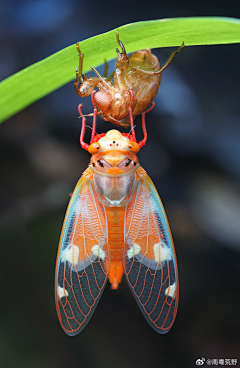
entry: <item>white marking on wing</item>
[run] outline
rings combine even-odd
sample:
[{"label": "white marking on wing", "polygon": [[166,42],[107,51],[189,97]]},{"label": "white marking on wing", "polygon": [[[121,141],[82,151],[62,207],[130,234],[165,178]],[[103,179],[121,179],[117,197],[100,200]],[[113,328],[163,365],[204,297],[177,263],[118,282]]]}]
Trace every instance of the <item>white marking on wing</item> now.
[{"label": "white marking on wing", "polygon": [[68,295],[68,291],[65,289],[59,286],[58,287],[57,291],[59,298],[60,296],[60,300],[62,297],[67,297]]},{"label": "white marking on wing", "polygon": [[79,255],[79,249],[78,247],[74,245],[70,245],[64,252],[65,260],[69,262],[74,265],[77,265],[79,260],[78,261]]},{"label": "white marking on wing", "polygon": [[161,243],[157,243],[153,246],[155,261],[159,263],[160,263],[166,260],[168,260],[172,258],[171,256],[171,252],[169,250],[164,244],[160,242]]},{"label": "white marking on wing", "polygon": [[105,259],[106,254],[104,250],[98,245],[96,245],[91,248],[93,249],[91,249],[93,254],[99,258],[103,260]]},{"label": "white marking on wing", "polygon": [[129,259],[133,258],[135,256],[140,253],[141,249],[141,248],[138,244],[134,243],[132,247],[128,250],[127,255]]},{"label": "white marking on wing", "polygon": [[176,283],[174,283],[168,287],[165,291],[165,295],[169,296],[169,297],[173,298],[174,295],[174,299],[176,295],[175,291],[176,293]]}]

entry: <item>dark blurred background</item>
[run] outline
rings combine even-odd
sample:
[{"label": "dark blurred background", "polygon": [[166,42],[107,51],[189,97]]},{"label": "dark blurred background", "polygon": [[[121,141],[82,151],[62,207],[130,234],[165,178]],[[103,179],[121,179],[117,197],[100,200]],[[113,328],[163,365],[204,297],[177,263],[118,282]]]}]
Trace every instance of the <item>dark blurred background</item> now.
[{"label": "dark blurred background", "polygon": [[[0,126],[0,157],[1,163],[0,196],[1,205],[0,222],[0,368],[93,368],[126,368],[159,367],[167,368],[194,367],[196,359],[237,359],[240,366],[240,145],[240,105],[239,92],[240,70],[240,44],[231,45],[186,47],[163,74],[155,109],[147,115],[148,142],[139,154],[140,161],[154,182],[165,206],[173,234],[179,264],[180,292],[179,310],[173,327],[167,335],[158,335],[145,321],[124,279],[118,291],[111,291],[109,283],[89,324],[81,334],[70,338],[63,332],[57,319],[54,301],[54,279],[55,261],[61,228],[70,193],[89,162],[89,154],[80,147],[79,136],[81,126],[76,106],[83,101],[85,114],[92,111],[89,99],[81,100],[75,93],[72,82],[27,108]],[[127,1],[20,0],[0,2],[0,76],[1,80],[65,47],[92,36],[130,22],[170,17],[218,15],[240,18],[240,3],[233,0],[220,3],[216,1],[157,1],[147,2]],[[154,50],[163,65],[173,49]],[[114,127],[98,119],[98,134]],[[139,118],[137,130],[138,139],[142,138]]]}]

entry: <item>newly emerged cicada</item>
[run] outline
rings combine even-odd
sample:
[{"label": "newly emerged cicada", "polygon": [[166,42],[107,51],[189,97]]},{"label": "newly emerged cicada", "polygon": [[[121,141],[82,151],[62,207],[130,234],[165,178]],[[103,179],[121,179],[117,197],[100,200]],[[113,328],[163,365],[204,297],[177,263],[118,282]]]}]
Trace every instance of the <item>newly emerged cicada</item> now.
[{"label": "newly emerged cicada", "polygon": [[60,239],[56,265],[55,290],[55,297],[58,316],[62,327],[67,334],[72,336],[81,332],[90,319],[98,303],[108,279],[113,289],[117,289],[124,273],[130,288],[144,316],[153,329],[160,333],[168,332],[174,321],[177,312],[178,302],[178,276],[176,255],[169,225],[161,200],[154,185],[144,169],[139,165],[137,154],[146,141],[145,112],[142,120],[144,139],[137,144],[133,127],[131,134],[123,134],[116,130],[110,130],[105,134],[95,135],[95,127],[93,127],[90,146],[84,142],[85,118],[82,114],[80,105],[79,110],[82,121],[82,129],[80,139],[81,145],[92,155],[90,163],[77,184],[71,198],[65,218]]},{"label": "newly emerged cicada", "polygon": [[118,55],[114,72],[108,77],[106,76],[107,72],[107,68],[105,68],[105,72],[103,77],[93,66],[92,70],[96,73],[97,77],[87,77],[82,74],[83,62],[84,55],[81,52],[78,42],[76,46],[79,54],[79,68],[76,69],[76,81],[74,85],[77,94],[82,97],[89,96],[97,86],[98,90],[94,95],[94,102],[99,111],[101,118],[118,126],[129,127],[129,108],[131,102],[133,118],[138,115],[143,113],[155,97],[158,91],[161,79],[161,74],[169,65],[173,59],[184,47],[184,42],[178,50],[173,52],[161,69],[159,59],[148,49],[135,52],[128,58],[124,47],[122,43],[119,39],[119,33],[117,30],[117,41],[122,52],[116,49]]}]

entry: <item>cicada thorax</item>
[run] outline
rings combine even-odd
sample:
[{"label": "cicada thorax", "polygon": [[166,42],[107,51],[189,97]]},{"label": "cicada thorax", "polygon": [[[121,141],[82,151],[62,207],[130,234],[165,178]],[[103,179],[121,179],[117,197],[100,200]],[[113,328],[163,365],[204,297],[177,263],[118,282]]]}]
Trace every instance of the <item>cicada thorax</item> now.
[{"label": "cicada thorax", "polygon": [[96,173],[93,174],[93,179],[97,189],[100,195],[102,196],[103,204],[108,207],[116,207],[114,206],[120,207],[125,206],[128,198],[132,191],[135,183],[136,176],[135,171],[126,175],[121,175],[103,176]]}]

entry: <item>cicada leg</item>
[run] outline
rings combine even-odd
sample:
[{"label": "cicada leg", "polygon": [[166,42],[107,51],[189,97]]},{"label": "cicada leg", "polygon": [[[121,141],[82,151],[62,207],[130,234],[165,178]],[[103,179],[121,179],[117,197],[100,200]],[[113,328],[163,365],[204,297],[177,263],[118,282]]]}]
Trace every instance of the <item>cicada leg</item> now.
[{"label": "cicada leg", "polygon": [[79,42],[76,45],[79,57],[79,66],[76,70],[76,80],[74,83],[74,87],[76,92],[78,96],[82,97],[86,97],[90,95],[94,89],[99,79],[97,78],[91,78],[93,77],[88,78],[84,75],[82,74],[83,66],[83,62],[84,54],[82,54],[80,49]]},{"label": "cicada leg", "polygon": [[[82,106],[82,104],[79,104],[78,109],[79,114],[82,120],[82,125],[80,137],[80,143],[82,147],[83,148],[88,151],[89,145],[86,143],[84,141],[85,132],[86,120],[85,116],[83,115],[81,110]],[[95,136],[96,126],[97,110],[96,106],[94,102],[94,95],[96,91],[94,89],[91,94],[91,99],[94,107],[93,118],[93,123],[92,130],[91,139],[90,143],[92,143]],[[88,116],[90,116],[89,114]]]},{"label": "cicada leg", "polygon": [[109,66],[108,62],[107,62],[105,58],[104,63],[105,67],[104,68],[104,72],[103,77],[106,78],[107,78],[107,74]]},{"label": "cicada leg", "polygon": [[[142,128],[144,136],[143,140],[142,140],[138,143],[140,147],[142,147],[146,144],[147,140],[147,133],[145,119],[145,115],[154,108],[155,104],[155,102],[152,102],[151,107],[142,113]],[[131,129],[130,131],[132,135],[132,140],[136,139],[135,134],[134,124],[133,119],[132,110],[133,92],[130,90],[131,97],[129,109],[129,116]]]},{"label": "cicada leg", "polygon": [[119,69],[122,71],[126,71],[129,65],[129,61],[125,48],[123,44],[119,39],[119,32],[117,29],[116,34],[116,36],[118,44],[120,47],[122,51],[121,53],[117,47],[116,49],[116,53],[117,51],[118,57],[116,63],[115,69]]},{"label": "cicada leg", "polygon": [[96,90],[92,91],[91,96],[91,100],[94,107],[93,118],[92,132],[91,139],[90,143],[92,143],[95,136],[96,126],[97,110],[96,106],[94,102],[94,95],[96,91],[94,91]]},{"label": "cicada leg", "polygon": [[178,53],[183,49],[185,45],[184,42],[183,42],[180,48],[172,53],[166,62],[163,66],[159,71],[150,71],[142,69],[137,67],[133,67],[132,70],[132,71],[136,71],[149,75],[155,75],[160,74],[167,68]]},{"label": "cicada leg", "polygon": [[131,131],[133,141],[134,140],[136,140],[134,126],[132,111],[133,94],[133,91],[131,90],[129,91],[131,96],[129,108],[129,116]]},{"label": "cicada leg", "polygon": [[105,58],[104,63],[104,69],[103,78],[104,78],[108,81],[112,80],[113,76],[114,78],[115,70],[108,76],[107,77],[107,73],[109,68],[109,65],[107,61],[106,60]]},{"label": "cicada leg", "polygon": [[144,136],[143,140],[142,140],[138,143],[141,149],[146,143],[147,141],[147,133],[145,121],[145,114],[152,110],[154,108],[155,104],[155,102],[152,102],[152,104],[150,108],[142,113],[142,128]]},{"label": "cicada leg", "polygon": [[[122,51],[122,55],[125,57],[127,57],[126,51],[124,46],[122,42],[120,41],[119,36],[119,32],[117,29],[116,34],[117,41]],[[120,53],[118,49],[116,49],[116,50],[119,56]]]},{"label": "cicada leg", "polygon": [[82,105],[83,104],[79,104],[78,109],[79,114],[82,119],[82,125],[80,137],[80,143],[83,149],[84,149],[88,151],[89,144],[88,146],[88,144],[84,142],[85,131],[85,127],[86,119],[82,113],[81,109]]},{"label": "cicada leg", "polygon": [[74,84],[74,87],[77,94],[79,95],[79,83],[80,85],[83,81],[83,77],[82,73],[83,63],[84,54],[82,54],[80,49],[79,42],[76,44],[77,52],[78,50],[79,60],[79,66],[80,67],[76,68],[76,80]]},{"label": "cicada leg", "polygon": [[82,81],[83,80],[82,75],[83,62],[84,54],[82,54],[80,49],[79,42],[76,45],[76,46],[79,56],[79,67],[76,69],[76,73],[78,73],[77,77]]},{"label": "cicada leg", "polygon": [[158,72],[154,72],[154,74],[160,74],[167,68],[178,53],[181,52],[181,51],[184,47],[185,46],[184,43],[185,42],[183,42],[180,48],[177,50],[173,52],[172,53],[166,62],[163,66]]}]

